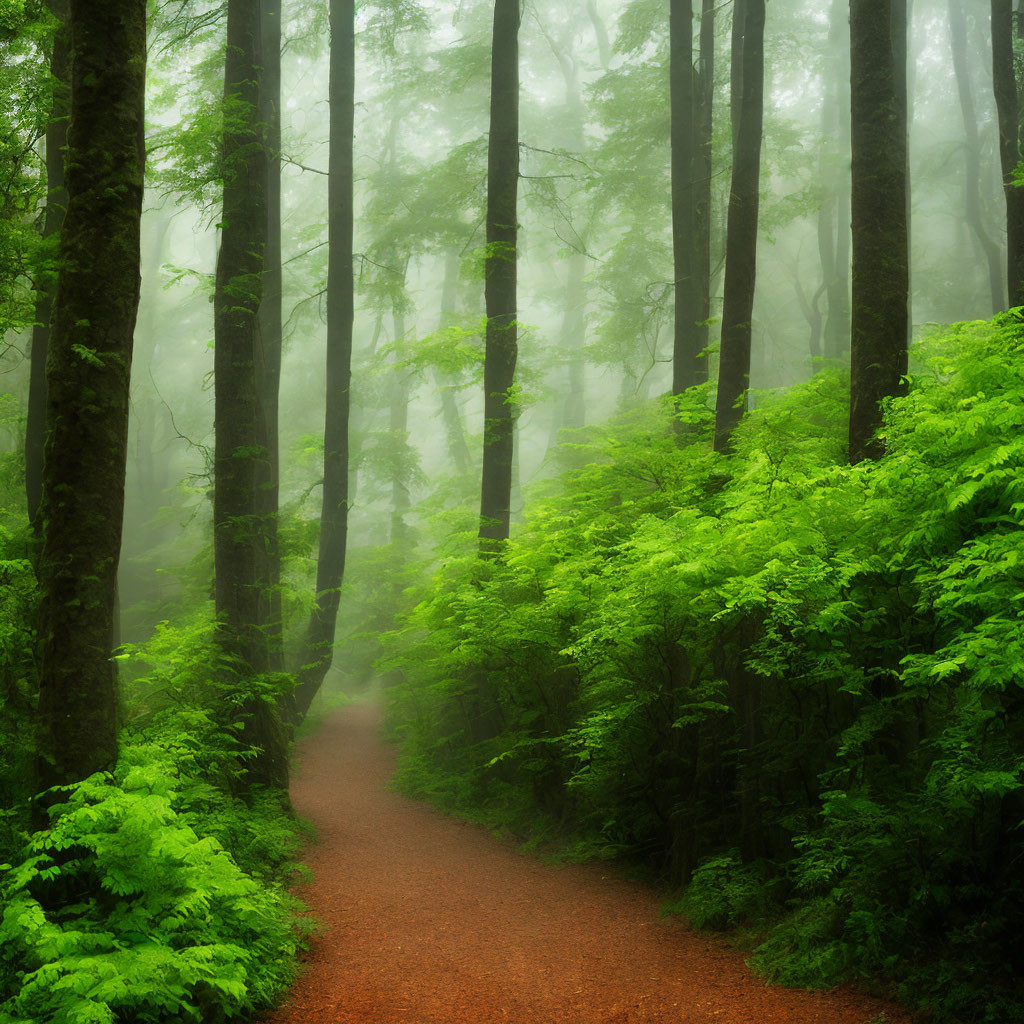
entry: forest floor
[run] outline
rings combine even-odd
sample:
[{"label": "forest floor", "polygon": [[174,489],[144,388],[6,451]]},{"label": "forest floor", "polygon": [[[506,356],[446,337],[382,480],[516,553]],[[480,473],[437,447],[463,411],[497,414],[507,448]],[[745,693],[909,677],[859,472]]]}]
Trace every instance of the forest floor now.
[{"label": "forest floor", "polygon": [[315,878],[299,892],[326,927],[311,943],[304,969],[284,1006],[266,1019],[267,1024],[678,1024],[899,1024],[909,1019],[883,1002],[846,990],[818,993],[767,987],[745,966],[743,954],[720,940],[659,917],[658,894],[641,884],[624,879],[607,865],[550,865],[516,850],[480,827],[448,816],[387,789],[396,755],[380,738],[380,711],[374,703],[358,703],[333,713],[302,745],[292,795],[297,812],[314,823],[319,836],[305,853]]}]

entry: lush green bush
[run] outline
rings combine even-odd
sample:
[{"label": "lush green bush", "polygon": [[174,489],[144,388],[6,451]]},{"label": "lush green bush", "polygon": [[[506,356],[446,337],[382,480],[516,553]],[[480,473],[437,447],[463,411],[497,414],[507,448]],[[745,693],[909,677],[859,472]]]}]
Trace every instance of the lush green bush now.
[{"label": "lush green bush", "polygon": [[74,1024],[113,1022],[224,1021],[243,1018],[277,998],[291,979],[296,953],[309,926],[299,904],[284,891],[290,862],[298,848],[301,831],[278,795],[238,786],[249,753],[237,737],[238,694],[215,682],[209,615],[200,614],[180,628],[164,623],[148,644],[129,647],[121,658],[128,724],[122,731],[119,762],[113,774],[98,774],[66,790],[51,811],[51,828],[21,835],[20,851],[0,877],[0,1022]]},{"label": "lush green bush", "polygon": [[829,371],[783,393],[761,395],[736,436],[736,455],[725,459],[709,450],[704,394],[686,396],[684,444],[665,431],[663,409],[640,410],[619,423],[582,432],[561,452],[567,468],[530,503],[527,522],[499,562],[480,562],[470,532],[453,538],[414,610],[388,639],[387,668],[405,677],[393,694],[392,721],[404,740],[401,785],[513,829],[574,835],[580,849],[640,859],[681,885],[693,878],[686,904],[698,924],[723,924],[768,913],[752,896],[752,864],[775,898],[776,926],[755,962],[769,975],[799,983],[830,984],[844,977],[902,981],[904,997],[968,1019],[1006,1022],[1024,1000],[1017,981],[1024,973],[1016,927],[1024,912],[1020,871],[1024,809],[1024,584],[1024,369],[1021,321],[1010,317],[949,328],[916,347],[910,391],[887,408],[885,459],[850,468],[845,462],[846,382]]}]

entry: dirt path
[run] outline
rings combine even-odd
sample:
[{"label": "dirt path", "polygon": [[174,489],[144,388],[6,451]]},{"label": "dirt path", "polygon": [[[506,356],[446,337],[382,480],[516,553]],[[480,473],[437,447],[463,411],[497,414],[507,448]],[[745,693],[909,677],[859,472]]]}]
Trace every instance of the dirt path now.
[{"label": "dirt path", "polygon": [[907,1019],[877,1001],[844,992],[817,994],[766,987],[745,968],[742,956],[716,940],[659,918],[656,897],[642,886],[613,876],[599,865],[549,866],[511,849],[478,827],[444,817],[427,806],[386,791],[394,753],[378,739],[378,712],[372,705],[357,705],[333,714],[304,746],[292,793],[296,809],[315,823],[320,838],[306,853],[316,880],[301,893],[328,928],[311,946],[306,969],[287,1002],[267,1024],[766,1024],[860,1024],[881,1019],[893,1024]]}]

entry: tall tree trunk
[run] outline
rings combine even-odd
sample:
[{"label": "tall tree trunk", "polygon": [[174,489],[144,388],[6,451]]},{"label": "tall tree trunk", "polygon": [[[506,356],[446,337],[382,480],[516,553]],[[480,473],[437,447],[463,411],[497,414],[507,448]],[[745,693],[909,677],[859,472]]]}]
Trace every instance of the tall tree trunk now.
[{"label": "tall tree trunk", "polygon": [[745,409],[750,372],[752,317],[755,287],[759,202],[760,158],[762,142],[765,0],[745,0],[742,64],[743,90],[733,157],[732,181],[728,217],[721,349],[716,409],[714,447],[719,452],[731,452],[731,436]]},{"label": "tall tree trunk", "polygon": [[267,228],[262,299],[259,309],[260,374],[259,389],[263,434],[261,443],[267,455],[260,468],[259,493],[266,543],[264,577],[266,586],[262,616],[268,648],[268,667],[274,671],[283,671],[282,605],[280,586],[280,561],[278,529],[280,465],[279,442],[279,398],[283,336],[281,238],[281,0],[261,0],[262,74],[260,97],[260,120],[263,126],[267,168]]},{"label": "tall tree trunk", "polygon": [[349,503],[349,428],[352,344],[354,313],[353,244],[353,143],[355,92],[355,0],[331,0],[330,97],[330,124],[328,198],[329,257],[327,291],[327,347],[323,493],[315,602],[307,637],[307,649],[295,693],[296,712],[304,717],[331,666],[341,586],[345,568]]},{"label": "tall tree trunk", "polygon": [[[694,270],[698,300],[698,323],[695,327],[695,343],[698,352],[706,350],[709,342],[709,322],[711,315],[711,262],[712,206],[715,16],[715,0],[703,0],[699,37],[698,82],[695,159],[696,196],[695,205],[695,246],[696,250]],[[708,359],[706,355],[702,358],[703,380],[708,380]]]},{"label": "tall tree trunk", "polygon": [[[1024,188],[1014,185],[1014,174],[1021,160],[1020,141],[1021,106],[1015,78],[1013,49],[1014,17],[1011,0],[991,0],[993,72],[993,81],[999,128],[1000,156],[1007,212],[1007,279],[1010,306],[1024,305]],[[1016,28],[1021,29],[1020,20]]]},{"label": "tall tree trunk", "polygon": [[61,234],[60,263],[47,365],[46,438],[41,500],[42,550],[39,567],[41,660],[39,715],[39,782],[44,786],[73,782],[112,766],[117,756],[117,706],[111,653],[114,628],[116,577],[121,544],[133,336],[140,291],[140,229],[144,168],[144,100],[146,57],[146,5],[144,0],[109,0],[102,4],[71,0],[68,19],[72,64],[67,173],[67,206]]},{"label": "tall tree trunk", "polygon": [[[468,473],[471,465],[471,458],[453,385],[453,380],[435,368],[434,377],[440,396],[442,416],[446,431],[450,456],[460,474]],[[450,249],[445,252],[439,329],[443,331],[453,325],[455,321],[457,291],[459,268],[459,256],[456,250]]]},{"label": "tall tree trunk", "polygon": [[513,391],[517,353],[517,202],[519,167],[519,91],[518,36],[520,21],[519,0],[495,0],[493,27],[487,209],[487,257],[485,263],[486,334],[484,376],[485,401],[480,523],[481,553],[494,555],[509,535],[514,439]]},{"label": "tall tree trunk", "polygon": [[853,302],[851,365],[850,463],[882,454],[883,446],[874,435],[881,422],[881,400],[899,392],[906,363],[908,324],[908,243],[906,189],[906,110],[901,99],[907,93],[897,80],[906,75],[905,48],[893,35],[892,4],[904,0],[851,0],[851,75]]},{"label": "tall tree trunk", "polygon": [[965,136],[965,220],[976,238],[987,263],[992,313],[1003,309],[1005,296],[999,248],[986,229],[983,216],[980,192],[981,169],[980,162],[980,140],[971,80],[971,72],[968,56],[966,19],[962,0],[949,0],[949,13],[952,59],[957,85]]},{"label": "tall tree trunk", "polygon": [[703,348],[701,332],[697,325],[702,319],[703,308],[697,271],[698,249],[696,234],[697,218],[697,191],[694,180],[699,161],[697,150],[699,139],[695,115],[696,95],[693,61],[693,17],[692,0],[670,0],[671,195],[675,298],[672,393],[677,395],[707,379],[707,360],[701,353]]},{"label": "tall tree trunk", "polygon": [[[67,143],[70,76],[71,72],[69,40],[67,28],[68,0],[50,0],[49,8],[60,24],[55,33],[50,60],[50,72],[54,80],[53,102],[45,138],[46,154],[47,198],[43,221],[43,236],[49,238],[59,235],[67,201],[64,176],[65,147]],[[25,472],[27,509],[30,520],[35,520],[41,497],[46,413],[46,369],[56,277],[55,271],[42,274],[36,301],[30,360],[30,378],[25,443]]]},{"label": "tall tree trunk", "polygon": [[[908,283],[906,303],[907,307],[907,339],[909,343],[913,323],[912,308],[913,289],[912,284],[913,268],[910,261],[912,234],[910,156],[909,149],[912,117],[913,91],[917,60],[910,60],[908,46],[913,0],[891,0],[890,12],[897,108],[902,111],[905,140],[903,144],[904,174],[904,195],[907,248]],[[903,346],[901,374],[906,374],[908,367],[907,359],[908,355],[907,346]]]},{"label": "tall tree trunk", "polygon": [[[236,116],[226,119],[223,144],[224,173],[222,231],[215,286],[215,375],[214,532],[215,593],[219,643],[234,662],[239,683],[246,687],[252,676],[269,670],[268,645],[263,629],[266,558],[266,517],[260,486],[266,469],[266,432],[260,398],[262,380],[259,323],[268,219],[266,203],[267,162],[260,119],[260,6],[247,0],[228,0],[224,97]],[[257,751],[247,768],[248,779],[255,783],[286,788],[288,776],[287,741],[274,705],[254,693],[244,701],[242,741]]]}]

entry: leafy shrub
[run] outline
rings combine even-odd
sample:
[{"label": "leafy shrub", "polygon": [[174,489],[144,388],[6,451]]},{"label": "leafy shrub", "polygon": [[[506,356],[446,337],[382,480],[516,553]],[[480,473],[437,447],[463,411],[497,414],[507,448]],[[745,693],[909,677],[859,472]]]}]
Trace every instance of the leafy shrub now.
[{"label": "leafy shrub", "polygon": [[296,829],[285,822],[279,806],[244,807],[204,780],[199,765],[212,728],[208,719],[196,713],[163,718],[150,731],[125,735],[116,774],[98,774],[67,790],[66,802],[53,807],[54,827],[31,835],[22,862],[7,870],[3,880],[4,911],[0,920],[0,1022],[98,1023],[126,1019],[142,1022],[234,1019],[268,1003],[288,984],[300,938],[296,903],[271,876],[271,867],[296,852]]},{"label": "leafy shrub", "polygon": [[707,859],[695,870],[683,895],[677,902],[666,907],[666,912],[684,914],[692,925],[699,929],[724,929],[738,925],[763,923],[770,911],[774,910],[771,898],[771,873],[770,866],[760,862],[745,864],[737,850],[731,850],[723,854]]},{"label": "leafy shrub", "polygon": [[606,426],[587,428],[559,453],[565,471],[535,492],[525,524],[497,562],[480,563],[471,531],[450,538],[436,572],[415,591],[416,605],[385,641],[384,668],[405,681],[390,692],[392,726],[403,742],[402,785],[461,812],[572,833],[577,849],[610,851],[644,862],[677,884],[691,883],[682,903],[696,923],[724,924],[760,916],[756,878],[786,911],[755,962],[772,977],[804,985],[887,977],[907,998],[953,1018],[1008,1020],[1024,1002],[1024,964],[1015,924],[1024,913],[1021,822],[1024,818],[1024,403],[1024,326],[1008,314],[989,323],[956,324],[915,347],[909,393],[887,404],[885,459],[850,467],[845,460],[846,381],[830,371],[783,392],[762,395],[735,435],[736,454],[728,459],[711,452],[701,390],[684,395],[685,444],[664,428],[665,410],[651,405]]}]

